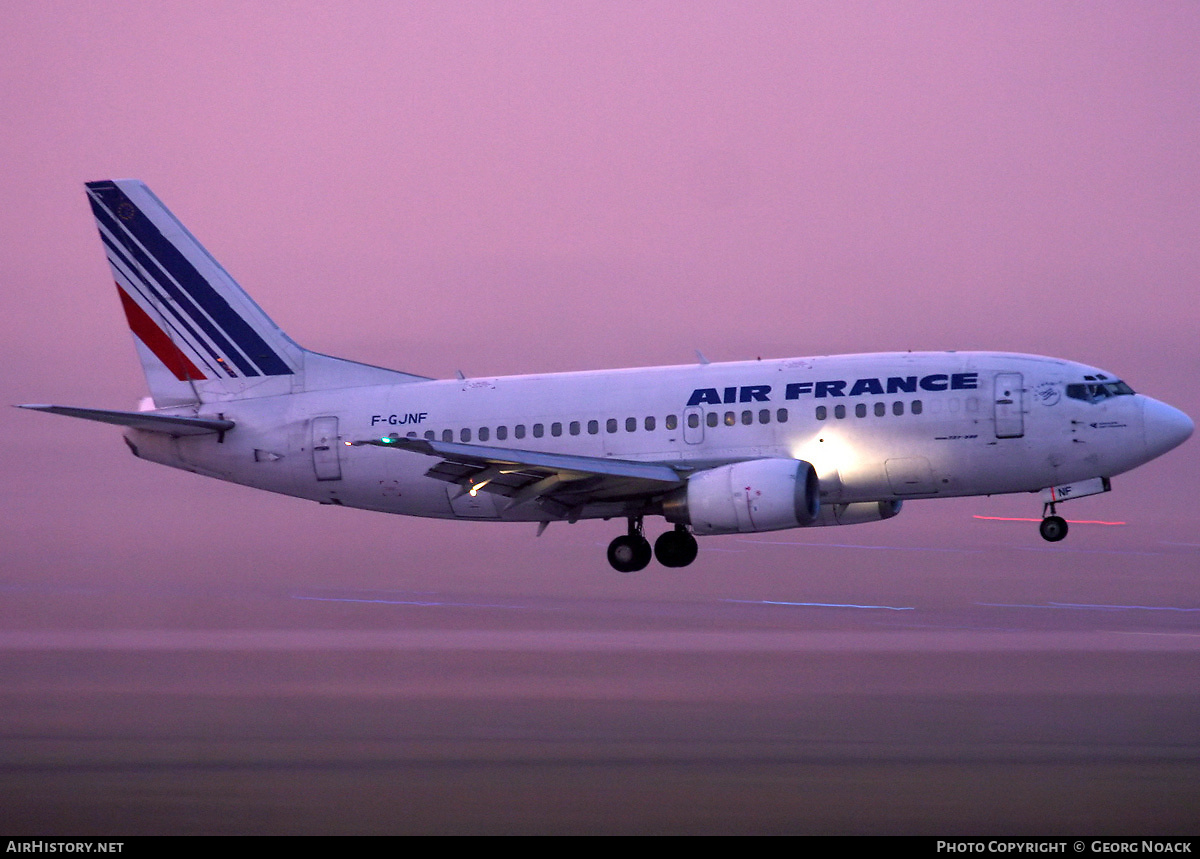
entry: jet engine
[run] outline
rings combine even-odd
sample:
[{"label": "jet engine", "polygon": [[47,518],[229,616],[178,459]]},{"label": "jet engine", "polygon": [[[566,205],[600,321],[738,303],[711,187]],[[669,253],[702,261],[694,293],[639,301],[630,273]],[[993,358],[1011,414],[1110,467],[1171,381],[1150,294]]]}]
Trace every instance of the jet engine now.
[{"label": "jet engine", "polygon": [[697,535],[761,532],[814,525],[820,513],[819,483],[813,466],[806,461],[780,458],[745,461],[702,471],[691,476],[685,487],[677,490],[663,502],[663,515],[668,521],[691,526]]}]

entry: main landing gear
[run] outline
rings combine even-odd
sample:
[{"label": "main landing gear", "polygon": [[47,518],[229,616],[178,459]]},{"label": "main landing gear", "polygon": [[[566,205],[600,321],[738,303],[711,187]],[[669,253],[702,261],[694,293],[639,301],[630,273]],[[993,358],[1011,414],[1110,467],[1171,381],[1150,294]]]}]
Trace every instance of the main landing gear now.
[{"label": "main landing gear", "polygon": [[673,531],[666,532],[657,539],[652,550],[649,542],[644,536],[641,516],[629,518],[628,533],[613,539],[608,548],[608,559],[613,568],[620,572],[634,572],[644,569],[654,555],[663,566],[675,568],[686,566],[696,559],[698,547],[694,536],[681,525],[677,525]]},{"label": "main landing gear", "polygon": [[1055,503],[1044,503],[1043,519],[1039,527],[1040,534],[1046,541],[1053,542],[1062,541],[1068,534],[1068,525],[1065,519],[1055,514]]}]

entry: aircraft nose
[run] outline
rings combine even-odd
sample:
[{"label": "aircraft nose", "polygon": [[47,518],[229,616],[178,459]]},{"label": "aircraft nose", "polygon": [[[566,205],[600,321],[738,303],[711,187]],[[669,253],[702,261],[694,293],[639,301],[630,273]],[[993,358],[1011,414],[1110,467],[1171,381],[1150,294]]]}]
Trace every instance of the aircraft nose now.
[{"label": "aircraft nose", "polygon": [[1152,457],[1157,457],[1181,444],[1191,436],[1194,430],[1194,423],[1185,413],[1164,403],[1149,398],[1145,401],[1143,417],[1145,441],[1148,454]]}]

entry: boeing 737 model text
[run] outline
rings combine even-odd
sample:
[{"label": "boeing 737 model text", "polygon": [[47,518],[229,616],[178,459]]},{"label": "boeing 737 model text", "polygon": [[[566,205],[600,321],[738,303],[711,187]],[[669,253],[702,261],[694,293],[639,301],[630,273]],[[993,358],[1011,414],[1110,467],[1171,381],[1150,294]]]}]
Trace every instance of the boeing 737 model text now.
[{"label": "boeing 737 model text", "polygon": [[[124,426],[127,445],[141,458],[216,478],[324,503],[423,517],[541,523],[595,518],[628,520],[628,528],[608,546],[609,563],[623,573],[643,569],[654,556],[666,567],[685,567],[697,557],[697,536],[872,522],[896,516],[905,500],[1040,491],[1043,504],[1042,537],[1060,541],[1068,531],[1057,504],[1110,489],[1110,479],[1179,446],[1194,430],[1183,412],[1133,391],[1120,377],[1093,367],[1055,358],[991,352],[885,353],[523,376],[437,380],[330,357],[303,349],[283,333],[141,181],[89,182],[86,190],[152,397],[135,413],[39,404],[28,408]],[[642,522],[659,515],[670,525],[650,547]]]}]

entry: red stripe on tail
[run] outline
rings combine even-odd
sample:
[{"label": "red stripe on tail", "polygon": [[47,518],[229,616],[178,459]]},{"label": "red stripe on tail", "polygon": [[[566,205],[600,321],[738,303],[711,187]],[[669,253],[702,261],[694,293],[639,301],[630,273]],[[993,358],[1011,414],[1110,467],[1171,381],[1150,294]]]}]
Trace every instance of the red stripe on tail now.
[{"label": "red stripe on tail", "polygon": [[117,284],[119,295],[131,330],[174,375],[179,381],[202,380],[206,377],[139,305]]}]

